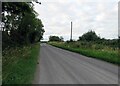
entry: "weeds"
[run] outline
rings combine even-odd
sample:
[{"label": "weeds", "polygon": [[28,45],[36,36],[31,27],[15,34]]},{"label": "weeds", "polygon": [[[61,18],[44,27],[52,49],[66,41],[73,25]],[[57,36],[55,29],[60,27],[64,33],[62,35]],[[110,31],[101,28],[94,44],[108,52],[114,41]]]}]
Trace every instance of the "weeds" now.
[{"label": "weeds", "polygon": [[8,50],[2,52],[4,53],[2,59],[3,59],[2,68],[2,72],[3,74],[2,73],[3,82],[1,83],[6,84],[31,84],[32,80],[34,76],[34,73],[36,68],[38,56],[40,47],[39,48],[39,43],[35,43],[37,44],[21,47],[23,48],[18,47],[16,48],[12,48]]}]

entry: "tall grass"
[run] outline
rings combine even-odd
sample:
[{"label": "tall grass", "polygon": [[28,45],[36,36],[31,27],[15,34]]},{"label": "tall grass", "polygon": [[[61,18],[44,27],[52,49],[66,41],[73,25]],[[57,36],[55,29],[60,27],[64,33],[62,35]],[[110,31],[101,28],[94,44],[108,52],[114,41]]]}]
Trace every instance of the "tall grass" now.
[{"label": "tall grass", "polygon": [[37,61],[39,53],[40,46],[39,45],[41,44],[37,43],[32,45],[22,47],[22,48],[19,47],[10,49],[5,51],[3,51],[3,55],[2,60],[3,58],[2,68],[3,68],[2,72],[3,82],[1,83],[6,84],[31,84],[34,76],[35,68],[36,70]]},{"label": "tall grass", "polygon": [[48,43],[50,44],[57,47],[68,50],[74,52],[84,55],[90,57],[102,60],[115,64],[120,64],[120,58],[118,53],[118,49],[115,50],[107,46],[102,45],[98,44],[90,43],[84,43],[76,42],[70,43],[58,42],[60,43],[56,42],[52,42]]}]

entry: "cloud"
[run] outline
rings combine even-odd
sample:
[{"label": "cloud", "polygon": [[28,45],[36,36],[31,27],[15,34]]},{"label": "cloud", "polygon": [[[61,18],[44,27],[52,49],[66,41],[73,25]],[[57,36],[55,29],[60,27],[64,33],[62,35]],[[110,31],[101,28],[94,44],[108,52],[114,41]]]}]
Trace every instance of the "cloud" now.
[{"label": "cloud", "polygon": [[[54,35],[63,36],[65,40],[69,40],[70,36],[70,22],[73,21],[73,38],[77,40],[79,36],[80,36],[84,33],[91,29],[93,30],[102,37],[109,38],[117,38],[118,34],[118,20],[117,22],[118,16],[118,10],[117,6],[118,0],[63,0],[41,0],[42,4],[40,5],[39,5],[35,3],[34,2],[35,6],[34,7],[36,11],[37,11],[39,15],[38,18],[40,18],[42,21],[44,25],[45,32],[44,36],[45,40],[48,40],[48,38],[50,35]],[[108,32],[109,30],[109,34]]]}]

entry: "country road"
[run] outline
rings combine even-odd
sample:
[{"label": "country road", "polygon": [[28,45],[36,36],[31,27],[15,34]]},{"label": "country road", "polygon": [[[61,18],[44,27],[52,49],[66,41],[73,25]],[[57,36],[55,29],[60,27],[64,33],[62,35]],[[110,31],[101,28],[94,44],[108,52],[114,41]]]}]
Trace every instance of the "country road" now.
[{"label": "country road", "polygon": [[57,48],[47,44],[43,43],[42,45],[41,43],[40,54],[39,62],[35,76],[34,82],[32,83],[37,84],[118,84],[118,67],[115,65],[102,61],[91,58],[89,58],[85,56],[75,53],[61,49]]}]

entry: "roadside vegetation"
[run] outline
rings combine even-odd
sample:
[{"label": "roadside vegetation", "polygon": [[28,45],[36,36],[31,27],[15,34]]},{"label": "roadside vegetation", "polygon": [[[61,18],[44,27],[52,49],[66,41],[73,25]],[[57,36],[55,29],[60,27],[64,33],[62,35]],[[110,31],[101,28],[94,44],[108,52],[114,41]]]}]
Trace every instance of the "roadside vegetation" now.
[{"label": "roadside vegetation", "polygon": [[2,80],[3,84],[2,82],[3,86],[5,84],[32,84],[32,81],[34,77],[34,75],[36,68],[38,58],[39,54],[40,44],[38,43],[30,45],[27,46],[21,47],[19,47],[11,48],[7,50],[6,49],[3,53],[2,66],[2,76],[3,82]]},{"label": "roadside vegetation", "polygon": [[118,39],[113,39],[111,40],[105,39],[98,37],[94,31],[88,31],[88,32],[84,34],[80,37],[79,38],[77,41],[72,41],[74,40],[63,42],[49,41],[49,45],[50,44],[57,47],[71,51],[84,55],[90,57],[106,61],[112,63],[116,64],[120,64],[120,59],[118,51],[119,53],[118,43],[119,45]]},{"label": "roadside vegetation", "polygon": [[[39,45],[40,45],[39,43],[43,36],[44,31],[45,32],[43,28],[44,27],[40,18],[39,20],[37,17],[38,14],[35,11],[33,7],[34,6],[33,2],[3,2],[2,5],[2,20],[1,24],[2,28],[2,84],[31,84],[31,82],[34,77],[33,77],[37,64],[38,55],[40,47]],[[37,2],[35,2],[39,4],[41,3]]]}]

